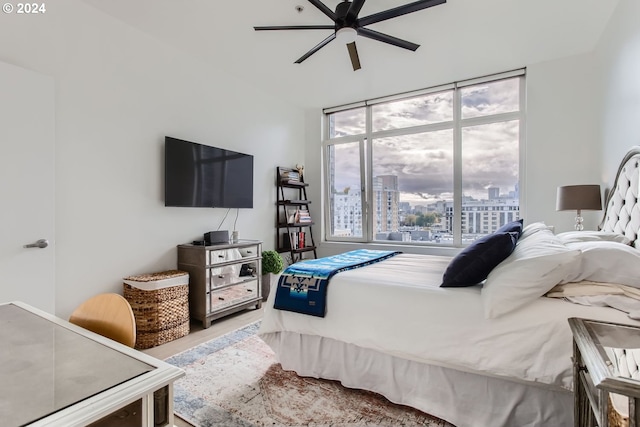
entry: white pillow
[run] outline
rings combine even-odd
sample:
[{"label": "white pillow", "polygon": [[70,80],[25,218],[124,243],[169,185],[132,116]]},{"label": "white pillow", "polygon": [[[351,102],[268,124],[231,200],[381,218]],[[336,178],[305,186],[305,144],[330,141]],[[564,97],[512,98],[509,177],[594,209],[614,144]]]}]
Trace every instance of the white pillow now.
[{"label": "white pillow", "polygon": [[535,222],[525,226],[519,238],[519,240],[526,238],[540,231],[544,230],[548,230],[553,232],[553,226],[548,226],[543,222]]},{"label": "white pillow", "polygon": [[625,236],[617,233],[600,231],[572,231],[570,232],[565,232],[557,234],[557,237],[565,244],[578,242],[601,241],[610,241],[622,243],[628,245],[632,242]]},{"label": "white pillow", "polygon": [[575,277],[580,264],[580,250],[567,247],[548,229],[538,229],[535,233],[531,234],[524,239],[519,240],[513,253],[490,272],[480,292],[486,318],[494,318],[523,306],[542,296],[556,285],[569,277]]},{"label": "white pillow", "polygon": [[566,244],[568,248],[581,250],[580,263],[580,268],[561,283],[576,282],[586,280],[590,281],[620,284],[640,288],[640,250],[622,243],[610,241],[586,241]]}]

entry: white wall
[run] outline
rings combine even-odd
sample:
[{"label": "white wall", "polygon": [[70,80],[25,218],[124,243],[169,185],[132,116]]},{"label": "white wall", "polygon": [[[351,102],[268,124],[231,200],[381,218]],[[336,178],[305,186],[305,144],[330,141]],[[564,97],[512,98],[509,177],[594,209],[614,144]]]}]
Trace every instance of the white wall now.
[{"label": "white wall", "polygon": [[[541,221],[555,226],[557,232],[573,230],[576,212],[556,212],[556,191],[558,186],[584,184],[600,184],[600,142],[596,114],[597,108],[596,104],[597,96],[594,90],[595,74],[593,70],[593,55],[587,54],[527,66],[527,128],[523,193],[526,198],[526,209],[523,214],[526,223]],[[595,230],[602,217],[602,211],[583,211],[585,229]]]},{"label": "white wall", "polygon": [[[262,239],[267,250],[274,247],[275,199],[275,166],[294,164],[304,157],[304,111],[288,105],[217,69],[207,69],[203,64],[76,0],[56,0],[55,5],[48,5],[46,15],[34,16],[4,15],[0,27],[0,60],[52,76],[55,83],[56,149],[56,314],[65,317],[84,299],[99,292],[121,292],[123,276],[176,268],[176,245],[200,238],[204,232],[217,229],[226,209],[166,208],[163,201],[163,140],[166,135],[254,154],[254,208],[240,210],[237,228],[241,238]],[[221,229],[232,229],[236,213],[232,211]]]},{"label": "white wall", "polygon": [[[581,184],[601,184],[603,197],[612,184],[620,161],[631,146],[640,144],[640,132],[637,127],[640,114],[640,29],[637,22],[640,15],[640,3],[636,0],[620,0],[618,5],[594,51],[588,54],[527,66],[528,99],[527,112],[526,192],[527,206],[524,220],[535,221],[541,220],[556,226],[556,232],[571,229],[574,215],[568,212],[555,212],[555,187],[560,185]],[[586,229],[595,229],[602,219],[603,211],[595,212],[583,212]]]},{"label": "white wall", "polygon": [[640,27],[637,22],[640,15],[640,3],[636,0],[620,0],[618,5],[596,49],[596,68],[599,72],[598,90],[600,88],[598,102],[601,106],[598,119],[601,126],[599,137],[602,141],[601,150],[603,169],[602,180],[610,186],[620,161],[631,146],[640,145],[640,130],[638,126],[640,119]]}]

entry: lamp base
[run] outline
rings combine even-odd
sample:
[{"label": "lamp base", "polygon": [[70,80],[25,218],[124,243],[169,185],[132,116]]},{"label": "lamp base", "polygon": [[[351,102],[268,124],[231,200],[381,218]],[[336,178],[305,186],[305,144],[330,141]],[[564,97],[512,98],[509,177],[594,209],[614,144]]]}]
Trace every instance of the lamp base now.
[{"label": "lamp base", "polygon": [[584,229],[583,222],[583,218],[581,215],[581,210],[577,210],[577,214],[575,218],[575,224],[574,228],[578,231],[582,231]]}]

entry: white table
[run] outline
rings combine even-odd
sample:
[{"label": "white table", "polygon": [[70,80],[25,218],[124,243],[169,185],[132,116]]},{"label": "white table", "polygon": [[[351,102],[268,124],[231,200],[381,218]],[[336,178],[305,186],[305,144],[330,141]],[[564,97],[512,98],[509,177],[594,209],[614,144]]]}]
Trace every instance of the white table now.
[{"label": "white table", "polygon": [[21,302],[0,304],[0,402],[0,418],[2,426],[58,426],[62,427],[85,426],[133,426],[148,427],[173,426],[173,382],[185,374],[181,369],[79,327]]}]

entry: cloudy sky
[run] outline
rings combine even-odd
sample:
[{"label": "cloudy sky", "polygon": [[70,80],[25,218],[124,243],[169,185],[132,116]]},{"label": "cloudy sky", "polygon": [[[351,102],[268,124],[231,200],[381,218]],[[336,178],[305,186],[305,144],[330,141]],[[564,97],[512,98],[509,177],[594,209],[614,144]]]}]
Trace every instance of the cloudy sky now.
[{"label": "cloudy sky", "polygon": [[[373,164],[373,175],[397,175],[401,192],[401,201],[408,201],[415,205],[443,198],[450,199],[453,191],[453,129],[447,128],[413,134],[378,138],[374,137],[372,146]],[[480,199],[487,198],[487,187],[499,187],[501,194],[513,191],[518,179],[518,166],[519,124],[516,120],[463,127],[462,134],[463,183],[464,194]],[[449,122],[453,120],[453,90],[372,106],[373,132]],[[469,87],[461,89],[462,103],[462,119],[484,117],[499,113],[517,111],[519,103],[518,77]],[[347,187],[358,188],[360,167],[357,142],[336,145],[335,177],[336,189],[340,191]],[[333,114],[334,136],[365,134],[365,108],[360,108]]]}]

